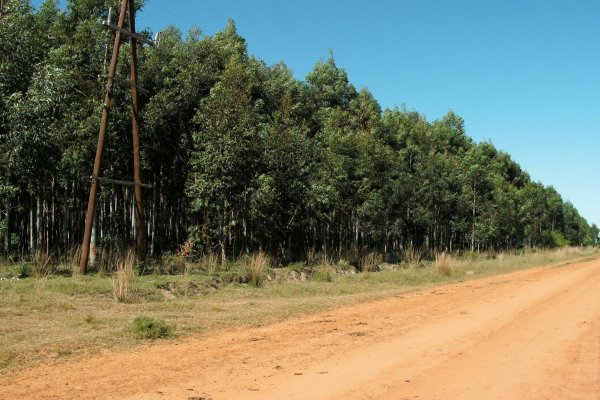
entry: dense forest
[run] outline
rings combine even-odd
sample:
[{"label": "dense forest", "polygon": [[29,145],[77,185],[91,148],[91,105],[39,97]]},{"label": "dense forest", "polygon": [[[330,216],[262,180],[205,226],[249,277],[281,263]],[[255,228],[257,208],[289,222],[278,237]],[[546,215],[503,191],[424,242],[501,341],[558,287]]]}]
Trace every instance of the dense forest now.
[{"label": "dense forest", "polygon": [[[199,255],[212,252],[231,259],[261,249],[281,262],[306,259],[311,253],[343,258],[347,252],[376,251],[391,257],[401,257],[403,248],[423,248],[435,251],[473,251],[597,244],[599,229],[589,223],[555,190],[531,179],[510,156],[487,142],[477,143],[465,134],[463,119],[451,111],[435,122],[406,107],[383,110],[368,90],[355,88],[332,57],[318,62],[304,80],[298,80],[284,63],[270,66],[248,54],[246,43],[231,20],[223,30],[210,37],[196,28],[184,36],[175,26],[161,32],[159,46],[139,48],[142,125],[142,179],[153,187],[144,189],[149,255],[177,250],[187,240]],[[36,11],[27,0],[4,0],[0,14],[0,227],[3,255],[26,256],[37,250],[61,253],[81,244],[102,104],[106,58],[110,56],[112,39],[99,21],[107,19],[109,0],[69,0],[62,11],[55,0],[47,0]],[[132,188],[101,184],[96,215],[97,245],[106,249],[121,249],[132,245],[135,231]],[[115,179],[132,180],[132,149],[129,89],[116,88],[101,175]],[[124,79],[129,75],[128,42],[124,43],[118,71]]]}]

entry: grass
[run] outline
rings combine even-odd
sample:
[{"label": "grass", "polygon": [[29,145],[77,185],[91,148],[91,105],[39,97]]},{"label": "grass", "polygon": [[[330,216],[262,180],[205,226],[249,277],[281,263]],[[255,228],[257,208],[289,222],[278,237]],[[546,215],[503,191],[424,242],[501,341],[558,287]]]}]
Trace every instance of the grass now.
[{"label": "grass", "polygon": [[448,277],[451,275],[454,263],[454,261],[451,255],[445,252],[436,254],[433,267],[439,273]]},{"label": "grass", "polygon": [[154,339],[168,338],[172,333],[172,327],[168,325],[164,320],[146,316],[136,316],[132,323],[133,331],[138,338],[156,340]]},{"label": "grass", "polygon": [[135,254],[131,251],[124,256],[125,257],[117,262],[117,268],[114,275],[113,282],[113,293],[116,300],[120,302],[127,301],[130,296],[130,288],[135,278],[134,268],[135,260]]},{"label": "grass", "polygon": [[[440,273],[434,262],[421,261],[418,265],[406,263],[386,271],[351,274],[334,274],[331,266],[314,267],[298,265],[288,268],[268,269],[268,260],[255,255],[239,266],[231,265],[225,270],[189,273],[186,277],[156,274],[139,276],[128,282],[127,301],[115,301],[114,276],[101,274],[80,276],[49,275],[16,279],[15,266],[0,265],[0,371],[12,371],[39,363],[57,362],[106,349],[122,349],[137,345],[150,338],[179,337],[194,333],[211,334],[227,328],[245,326],[262,326],[293,316],[311,313],[368,300],[380,298],[406,290],[508,272],[528,267],[600,255],[598,249],[561,249],[554,251],[539,251],[490,255],[467,254],[460,257],[454,255],[448,260],[452,273]],[[258,277],[252,283],[251,268]],[[277,275],[289,278],[276,280]]]}]

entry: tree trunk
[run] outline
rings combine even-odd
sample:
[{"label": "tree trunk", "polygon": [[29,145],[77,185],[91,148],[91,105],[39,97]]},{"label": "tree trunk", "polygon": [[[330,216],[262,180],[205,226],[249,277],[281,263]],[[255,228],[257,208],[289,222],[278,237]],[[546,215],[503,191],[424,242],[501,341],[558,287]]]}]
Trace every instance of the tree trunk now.
[{"label": "tree trunk", "polygon": [[[96,243],[97,219],[97,209],[95,209],[94,212],[92,227],[90,241],[89,253],[88,264],[88,269],[94,269],[96,265],[96,258],[97,250]],[[96,206],[97,208],[97,201]]]},{"label": "tree trunk", "polygon": [[64,249],[66,250],[68,245],[68,184],[69,183],[65,182],[64,190],[63,203],[63,212],[62,235],[62,241]]},{"label": "tree trunk", "polygon": [[10,257],[11,243],[11,204],[8,200],[5,202],[6,210],[5,224],[4,239],[4,250],[6,257]]},{"label": "tree trunk", "polygon": [[36,249],[40,249],[42,245],[42,233],[43,235],[42,228],[43,222],[42,220],[43,214],[41,196],[39,193],[36,196],[36,225],[35,229],[36,233],[35,237],[36,245]]},{"label": "tree trunk", "polygon": [[151,256],[155,257],[156,247],[156,217],[158,196],[157,183],[156,175],[154,175],[153,180],[153,188],[152,209],[151,211],[152,213],[150,225],[150,252]]},{"label": "tree trunk", "polygon": [[33,197],[30,197],[29,214],[29,250],[32,255],[35,249],[34,232],[34,218],[33,201]]}]

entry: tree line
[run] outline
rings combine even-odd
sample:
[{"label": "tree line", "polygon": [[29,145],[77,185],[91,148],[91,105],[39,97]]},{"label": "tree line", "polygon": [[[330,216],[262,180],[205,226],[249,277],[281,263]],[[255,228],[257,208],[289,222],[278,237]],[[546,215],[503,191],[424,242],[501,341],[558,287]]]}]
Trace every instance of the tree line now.
[{"label": "tree line", "polygon": [[[230,259],[261,248],[283,263],[320,253],[335,259],[351,252],[377,251],[394,258],[410,247],[435,251],[494,250],[542,246],[597,245],[599,228],[591,225],[553,188],[531,179],[510,156],[487,142],[477,143],[465,134],[463,119],[451,111],[438,120],[429,121],[417,111],[402,108],[383,109],[367,89],[357,89],[332,57],[318,62],[304,80],[297,80],[284,62],[270,66],[248,54],[246,40],[237,33],[233,20],[223,30],[211,36],[194,27],[185,37],[175,26],[161,32],[159,47],[138,49],[142,130],[142,178],[153,187],[144,191],[149,253],[155,256],[177,249],[187,239],[198,254],[213,252]],[[5,0],[0,18],[0,228],[3,254],[27,254],[36,250],[64,252],[80,244],[102,104],[106,61],[112,41],[101,25],[113,0],[69,0],[62,11],[55,0],[46,0],[36,11],[27,0]],[[106,249],[121,249],[131,245],[135,231],[132,188],[102,184],[96,214],[96,243]],[[116,89],[103,161],[102,176],[132,181],[131,129],[128,88]],[[125,79],[130,71],[127,51],[123,51],[118,72]]]}]

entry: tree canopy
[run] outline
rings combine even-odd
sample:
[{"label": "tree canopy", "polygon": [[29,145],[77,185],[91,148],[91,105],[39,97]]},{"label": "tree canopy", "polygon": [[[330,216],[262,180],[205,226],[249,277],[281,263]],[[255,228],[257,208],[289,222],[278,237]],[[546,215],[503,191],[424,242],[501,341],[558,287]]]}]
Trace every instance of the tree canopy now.
[{"label": "tree canopy", "polygon": [[[350,252],[378,251],[393,257],[409,247],[421,247],[435,251],[494,250],[541,246],[598,245],[598,226],[591,225],[553,188],[532,180],[509,155],[487,142],[477,143],[466,134],[463,119],[452,111],[432,122],[416,111],[403,108],[383,109],[367,88],[356,89],[333,57],[318,62],[304,80],[297,80],[284,62],[270,66],[248,54],[246,40],[237,33],[234,21],[229,21],[224,29],[211,37],[194,28],[186,37],[174,26],[162,32],[159,48],[140,48],[139,84],[147,90],[141,96],[143,179],[154,187],[144,191],[151,255],[174,249],[190,239],[198,253],[215,252],[228,259],[262,248],[283,262],[305,258],[308,252],[321,252],[330,257],[345,257]],[[107,0],[70,1],[62,11],[55,0],[47,0],[35,11],[28,0],[5,0],[0,25],[0,226],[4,254],[23,253],[39,248],[64,252],[80,243],[101,108],[103,67],[112,42],[97,21],[107,15]],[[99,245],[112,249],[129,246],[135,233],[132,190],[103,184],[96,213]],[[128,180],[132,172],[129,97],[127,89],[116,90],[101,174],[112,178]],[[127,42],[117,70],[122,77],[128,76]]]}]

